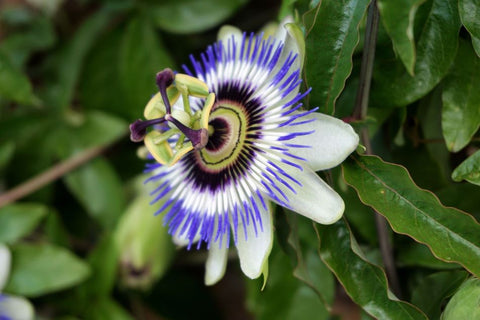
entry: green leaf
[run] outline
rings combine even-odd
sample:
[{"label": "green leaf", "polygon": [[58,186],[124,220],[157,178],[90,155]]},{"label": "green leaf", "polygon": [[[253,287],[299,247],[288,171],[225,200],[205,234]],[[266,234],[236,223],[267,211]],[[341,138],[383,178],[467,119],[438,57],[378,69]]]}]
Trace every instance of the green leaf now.
[{"label": "green leaf", "polygon": [[480,57],[480,38],[474,37],[472,37],[472,44],[475,51],[478,57]]},{"label": "green leaf", "polygon": [[154,4],[149,4],[145,9],[155,23],[157,27],[169,32],[176,33],[196,33],[201,32],[218,25],[232,15],[238,9],[245,4],[248,0],[232,0],[228,1],[222,0],[202,0],[204,1],[188,0],[179,1],[171,0],[167,0]]},{"label": "green leaf", "polygon": [[12,269],[10,277],[5,290],[7,292],[28,297],[36,297],[68,288],[78,284],[85,280],[88,276],[90,272],[88,265],[71,253],[65,249],[48,244],[20,244],[12,247]]},{"label": "green leaf", "polygon": [[123,87],[119,78],[119,72],[118,53],[123,36],[125,32],[123,28],[118,28],[102,37],[86,60],[82,78],[80,84],[80,97],[81,105],[90,110],[94,109],[104,111],[130,119],[138,118],[142,105],[138,106],[129,105],[124,96]]},{"label": "green leaf", "polygon": [[364,257],[344,220],[343,219],[331,226],[316,225],[317,230],[320,242],[320,256],[335,275],[353,301],[360,306],[368,313],[372,316],[379,319],[396,319],[400,320],[409,319],[427,319],[425,315],[419,310],[405,302],[397,300],[388,290],[386,277],[382,269],[368,262]]},{"label": "green leaf", "polygon": [[7,166],[13,155],[15,147],[14,143],[10,141],[11,142],[6,142],[0,143],[0,171],[1,173],[6,166]]},{"label": "green leaf", "polygon": [[399,249],[396,257],[396,261],[399,267],[422,267],[432,269],[446,270],[447,269],[456,269],[460,268],[460,265],[448,263],[437,259],[426,246],[410,240]]},{"label": "green leaf", "polygon": [[87,261],[90,265],[91,271],[91,277],[85,282],[81,288],[86,297],[90,302],[94,299],[103,299],[106,297],[110,296],[113,287],[117,278],[118,254],[112,235],[108,232],[101,240],[95,248],[90,254],[87,259]]},{"label": "green leaf", "polygon": [[63,110],[70,106],[71,101],[73,97],[74,91],[83,66],[84,59],[101,33],[109,24],[112,16],[110,10],[103,9],[96,12],[86,19],[67,44],[56,58],[54,63],[56,70],[56,77],[50,85],[50,89],[48,102],[53,107]]},{"label": "green leaf", "polygon": [[125,198],[123,193],[121,181],[117,174],[109,162],[102,158],[97,158],[88,164],[77,169],[64,177],[64,181],[69,189],[90,215],[94,218],[104,227],[111,230],[115,225],[125,206]]},{"label": "green leaf", "polygon": [[480,309],[478,303],[478,298],[480,295],[480,279],[476,278],[471,278],[464,283],[457,292],[452,298],[447,305],[441,319],[444,320],[471,319],[476,319],[480,318]]},{"label": "green leaf", "polygon": [[413,31],[415,14],[418,7],[426,0],[378,0],[378,6],[383,24],[393,43],[393,47],[410,75],[414,76],[414,70],[416,54],[415,49],[415,44]]},{"label": "green leaf", "polygon": [[471,45],[464,41],[460,41],[459,48],[455,62],[449,75],[445,78],[442,99],[443,103],[442,114],[442,123],[443,135],[446,141],[447,148],[453,152],[457,152],[466,146],[480,126],[480,92],[478,88],[480,84],[480,60],[473,51]]},{"label": "green leaf", "polygon": [[464,161],[453,171],[452,175],[452,179],[458,182],[462,180],[465,180],[473,184],[480,186],[480,149]]},{"label": "green leaf", "polygon": [[469,274],[463,271],[445,271],[432,274],[426,277],[422,277],[419,284],[414,289],[412,293],[412,303],[419,307],[430,319],[440,319],[440,316],[444,300],[451,296],[466,279]]},{"label": "green leaf", "polygon": [[19,68],[23,67],[32,53],[38,50],[44,50],[50,47],[54,44],[56,37],[53,24],[51,20],[44,16],[40,16],[40,15],[27,22],[27,25],[14,32],[9,32],[0,44],[0,50],[4,52],[9,57],[11,62],[17,67]]},{"label": "green leaf", "polygon": [[123,120],[108,114],[98,111],[90,111],[82,114],[71,112],[66,114],[66,120],[62,125],[57,127],[51,137],[57,153],[61,158],[67,158],[73,154],[85,149],[110,144],[118,139],[127,132],[128,124]]},{"label": "green leaf", "polygon": [[460,21],[458,15],[457,4],[456,0],[433,0],[431,7],[424,25],[420,27],[421,33],[416,46],[417,54],[413,77],[407,72],[401,62],[394,63],[393,55],[386,56],[383,51],[377,51],[372,87],[372,102],[383,107],[390,106],[405,106],[424,96],[436,86],[447,73],[454,59],[457,50],[458,34],[460,26]]},{"label": "green leaf", "polygon": [[359,25],[367,9],[368,0],[351,0],[345,1],[325,0],[320,2],[314,12],[316,21],[307,34],[306,39],[306,49],[305,72],[307,86],[311,86],[313,90],[309,95],[309,105],[314,106],[319,106],[321,113],[333,114],[335,110],[335,102],[345,86],[345,82],[352,70],[352,58],[353,52],[359,41]]},{"label": "green leaf", "polygon": [[427,245],[436,257],[447,262],[457,262],[474,274],[480,275],[480,226],[474,218],[466,213],[454,208],[444,207],[435,195],[428,191],[420,189],[412,180],[405,168],[400,166],[384,162],[380,158],[372,156],[365,156],[361,157],[353,157],[343,165],[344,175],[346,182],[355,188],[362,201],[386,217],[395,232],[408,235],[419,242]]},{"label": "green leaf", "polygon": [[39,103],[38,98],[33,93],[31,84],[27,76],[23,72],[13,65],[8,56],[4,52],[0,51],[0,98],[13,101],[20,104],[29,105],[34,105]]},{"label": "green leaf", "polygon": [[458,5],[460,18],[465,28],[467,29],[471,36],[473,45],[478,56],[480,57],[480,21],[478,18],[480,15],[480,2],[477,0],[459,0]]},{"label": "green leaf", "polygon": [[47,214],[48,210],[45,206],[38,204],[31,204],[24,203],[20,204],[13,204],[0,208],[0,243],[13,243],[19,239],[30,234]]},{"label": "green leaf", "polygon": [[143,109],[153,94],[159,91],[156,86],[155,77],[156,73],[167,67],[174,67],[174,64],[164,47],[150,22],[146,19],[136,17],[129,22],[122,39],[119,55],[119,77],[125,103],[133,109],[137,118],[139,114],[138,111]]},{"label": "green leaf", "polygon": [[328,313],[325,308],[324,304],[318,296],[311,288],[294,278],[289,258],[280,250],[274,245],[270,258],[269,278],[264,291],[259,290],[261,283],[260,281],[248,281],[247,304],[249,308],[255,315],[255,319],[261,320],[280,319],[290,320],[303,319],[322,320],[328,318]]},{"label": "green leaf", "polygon": [[333,303],[334,297],[334,280],[332,274],[318,256],[314,229],[310,220],[299,216],[295,212],[287,211],[286,218],[290,227],[290,233],[288,237],[288,244],[292,247],[295,254],[293,260],[295,267],[292,274],[311,288],[318,296],[326,307],[330,307]]}]

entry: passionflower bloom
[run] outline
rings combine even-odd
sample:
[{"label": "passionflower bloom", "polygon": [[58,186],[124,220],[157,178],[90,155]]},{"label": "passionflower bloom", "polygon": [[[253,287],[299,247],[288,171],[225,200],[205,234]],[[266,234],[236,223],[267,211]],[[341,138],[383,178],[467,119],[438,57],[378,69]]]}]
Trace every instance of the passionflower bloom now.
[{"label": "passionflower bloom", "polygon": [[190,247],[194,244],[198,247],[203,243],[209,250],[206,266],[205,282],[209,285],[218,282],[225,272],[228,249],[232,238],[237,250],[242,271],[250,278],[256,278],[267,270],[267,260],[273,243],[272,202],[287,208],[322,224],[332,224],[342,216],[345,207],[341,197],[318,176],[314,171],[329,169],[339,164],[357,147],[358,137],[351,126],[338,119],[310,110],[302,110],[301,100],[310,92],[300,93],[304,45],[300,30],[293,24],[288,24],[271,37],[243,33],[232,27],[221,28],[218,41],[197,57],[191,56],[189,65],[182,66],[185,74],[165,70],[157,74],[158,93],[147,104],[144,114],[146,121],[138,120],[131,125],[132,141],[144,141],[151,158],[157,161],[146,166],[151,175],[147,181],[155,185],[152,203],[158,205],[158,213],[164,214],[164,221],[175,241]]},{"label": "passionflower bloom", "polygon": [[11,254],[8,248],[4,245],[0,243],[0,320],[27,320],[34,319],[34,313],[33,308],[29,301],[24,298],[10,295],[2,294],[1,292],[7,282],[10,271],[11,259]]}]

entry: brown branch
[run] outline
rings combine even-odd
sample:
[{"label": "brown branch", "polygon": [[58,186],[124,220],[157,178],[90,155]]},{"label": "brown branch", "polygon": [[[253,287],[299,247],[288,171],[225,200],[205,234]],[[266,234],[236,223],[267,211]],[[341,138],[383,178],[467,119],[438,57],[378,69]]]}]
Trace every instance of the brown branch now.
[{"label": "brown branch", "polygon": [[67,173],[84,164],[96,157],[106,150],[109,146],[98,146],[83,151],[78,154],[73,156],[62,162],[57,164],[27,181],[8,191],[0,195],[0,208],[6,205],[22,198],[36,191],[61,177]]},{"label": "brown branch", "polygon": [[[368,9],[367,22],[365,34],[365,40],[360,73],[359,87],[357,92],[355,108],[353,117],[359,120],[364,120],[367,115],[371,82],[375,53],[375,49],[378,29],[379,15],[376,0],[372,0]],[[402,294],[394,259],[393,254],[393,248],[390,240],[390,236],[386,219],[375,211],[375,218],[376,226],[382,258],[389,283],[393,292],[400,298]],[[360,132],[360,138],[366,149],[366,154],[373,154],[368,131],[368,127],[364,126]]]}]

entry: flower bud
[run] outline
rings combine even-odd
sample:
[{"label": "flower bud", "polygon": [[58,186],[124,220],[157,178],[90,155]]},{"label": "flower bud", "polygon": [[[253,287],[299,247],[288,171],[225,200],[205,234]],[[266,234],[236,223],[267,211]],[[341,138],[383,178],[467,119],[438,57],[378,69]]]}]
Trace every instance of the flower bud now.
[{"label": "flower bud", "polygon": [[166,228],[162,224],[162,218],[154,215],[155,209],[150,206],[148,197],[143,195],[136,198],[129,206],[119,222],[115,234],[115,242],[119,251],[121,282],[127,287],[145,290],[151,287],[166,271],[171,261],[174,250],[174,246]]}]

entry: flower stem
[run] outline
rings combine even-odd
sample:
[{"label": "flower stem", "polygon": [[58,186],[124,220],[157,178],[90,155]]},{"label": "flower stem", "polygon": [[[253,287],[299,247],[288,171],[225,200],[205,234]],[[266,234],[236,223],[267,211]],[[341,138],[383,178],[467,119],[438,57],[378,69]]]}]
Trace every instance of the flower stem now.
[{"label": "flower stem", "polygon": [[[358,91],[357,92],[355,108],[353,115],[354,119],[365,120],[367,114],[372,74],[375,54],[375,50],[378,28],[379,18],[379,14],[376,0],[372,0],[369,6],[367,17],[364,48],[363,52]],[[387,222],[385,218],[375,211],[375,216],[376,228],[379,240],[380,249],[388,280],[392,290],[398,298],[402,295],[394,260],[393,253],[393,248],[390,239],[390,235]],[[372,154],[372,149],[369,137],[368,127],[364,126],[361,131],[360,135],[362,142],[366,148],[366,154]]]}]

